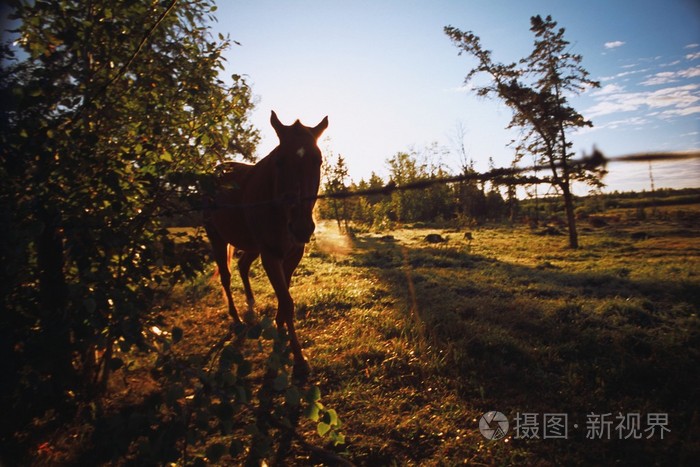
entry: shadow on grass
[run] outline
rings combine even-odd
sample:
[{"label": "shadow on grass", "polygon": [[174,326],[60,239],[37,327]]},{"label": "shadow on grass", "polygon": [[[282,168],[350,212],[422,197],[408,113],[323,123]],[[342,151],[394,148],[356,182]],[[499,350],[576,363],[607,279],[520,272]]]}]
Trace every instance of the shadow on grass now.
[{"label": "shadow on grass", "polygon": [[[700,306],[699,284],[686,281],[629,279],[630,271],[623,268],[610,272],[572,273],[546,262],[534,268],[469,253],[466,249],[423,246],[410,247],[376,238],[355,238],[356,251],[349,261],[356,266],[369,268],[402,301],[419,315],[424,336],[447,354],[440,367],[464,400],[483,411],[496,410],[503,412],[513,421],[517,413],[567,413],[570,435],[567,442],[513,440],[557,462],[584,463],[687,463],[699,454],[698,430],[700,385],[700,329],[697,312]],[[609,414],[613,421],[618,414],[640,413],[643,432],[648,414],[668,413],[670,433],[653,439],[628,440],[618,436],[613,424],[610,435],[601,439],[587,439],[588,414]]]},{"label": "shadow on grass", "polygon": [[156,465],[163,462],[176,462],[181,454],[177,443],[185,436],[186,429],[182,422],[176,418],[164,422],[154,423],[162,403],[162,394],[154,393],[145,398],[141,403],[127,405],[112,413],[102,415],[93,422],[94,430],[90,439],[89,448],[75,460],[75,465],[106,464],[119,461],[126,465]]}]

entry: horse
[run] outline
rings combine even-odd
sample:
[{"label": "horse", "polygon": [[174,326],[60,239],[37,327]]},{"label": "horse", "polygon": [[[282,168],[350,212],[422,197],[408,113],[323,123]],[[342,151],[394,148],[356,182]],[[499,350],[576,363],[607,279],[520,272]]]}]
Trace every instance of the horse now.
[{"label": "horse", "polygon": [[215,178],[214,189],[208,200],[209,206],[205,211],[204,227],[211,246],[228,305],[228,311],[235,325],[242,323],[231,294],[228,248],[232,245],[239,255],[238,267],[245,291],[248,307],[252,311],[254,300],[248,276],[251,263],[259,257],[277,298],[278,306],[275,321],[280,332],[286,327],[294,360],[294,373],[301,375],[309,373],[309,366],[303,355],[294,326],[294,302],[289,291],[292,276],[315,229],[312,213],[318,193],[322,158],[317,142],[329,124],[326,116],[316,127],[307,127],[297,120],[291,125],[283,125],[273,110],[270,121],[279,139],[279,145],[254,165],[231,161]]}]

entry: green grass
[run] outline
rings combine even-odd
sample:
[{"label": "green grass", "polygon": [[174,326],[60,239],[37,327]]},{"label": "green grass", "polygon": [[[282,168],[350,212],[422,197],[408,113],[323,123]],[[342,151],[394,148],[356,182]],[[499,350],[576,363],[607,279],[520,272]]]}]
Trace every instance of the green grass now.
[{"label": "green grass", "polygon": [[[581,228],[581,250],[567,249],[566,237],[536,235],[527,228],[488,228],[472,231],[473,241],[466,243],[461,232],[422,228],[359,234],[336,248],[328,238],[313,242],[294,276],[291,291],[296,303],[298,334],[313,370],[311,383],[320,385],[324,404],[338,411],[348,443],[337,450],[357,465],[657,465],[690,465],[699,454],[700,346],[700,224],[697,217],[670,218],[642,224],[626,218],[602,228]],[[191,293],[183,289],[167,311],[161,311],[166,327],[177,325],[186,331],[178,350],[197,362],[225,332],[228,318],[218,284],[207,277],[196,282]],[[478,430],[479,417],[488,410],[502,411],[512,422],[517,412],[569,414],[569,440],[518,440],[511,431],[503,441],[487,441]],[[668,413],[670,431],[663,440],[586,439],[586,415],[592,413]],[[258,261],[250,272],[259,315],[273,315],[277,303]],[[314,462],[313,455],[297,445],[289,465],[307,465]],[[301,423],[302,436],[310,442],[319,443],[314,423]],[[428,233],[440,233],[448,242],[436,245],[423,242]],[[235,298],[242,311],[245,302],[238,278],[234,275]],[[633,240],[631,232],[646,231],[650,238]],[[235,463],[235,459],[224,457],[222,462]],[[387,233],[395,240],[381,239]]]},{"label": "green grass", "polygon": [[[488,463],[508,463],[508,458],[547,463],[638,463],[675,461],[687,463],[698,449],[698,440],[687,435],[697,429],[699,344],[698,295],[700,272],[697,229],[670,230],[666,223],[645,226],[652,237],[642,242],[631,240],[626,230],[635,226],[624,225],[582,233],[582,250],[567,250],[561,237],[535,236],[527,229],[492,229],[474,232],[475,240],[468,246],[458,233],[442,232],[449,243],[436,247],[422,242],[429,229],[392,231],[395,242],[383,242],[378,235],[360,235],[355,240],[356,250],[338,266],[338,274],[359,273],[384,286],[384,312],[394,324],[403,320],[411,328],[398,333],[384,332],[409,348],[420,349],[419,363],[420,381],[437,381],[456,401],[437,415],[442,421],[451,420],[450,431],[467,430],[471,444],[481,442],[473,420],[454,420],[452,415],[499,410],[513,417],[517,412],[564,412],[582,428],[565,442],[511,440],[473,451],[474,445],[457,445],[443,437],[430,438],[435,451],[417,448],[423,458],[394,448],[392,460],[401,463],[439,462],[442,447],[451,451],[450,463],[467,459]],[[396,375],[380,363],[400,358],[383,350],[387,339],[364,330],[350,334],[350,342],[334,356],[336,372],[349,362],[354,371],[362,370],[362,361],[389,394],[400,392],[395,384],[408,383],[402,389],[408,396],[427,393],[424,385],[415,384],[409,376],[417,371],[405,362]],[[586,414],[592,413],[669,413],[672,431],[666,439],[641,442],[585,439]],[[377,407],[374,422],[387,428],[393,423],[387,413],[395,403],[386,402],[389,407]],[[365,422],[361,423],[361,440],[355,447],[366,455],[372,445]],[[408,404],[409,413],[422,411],[420,405]],[[373,309],[366,303],[357,304],[364,314]],[[374,330],[393,326],[375,322]],[[346,299],[339,308],[351,306]],[[377,462],[387,460],[375,453]]]}]

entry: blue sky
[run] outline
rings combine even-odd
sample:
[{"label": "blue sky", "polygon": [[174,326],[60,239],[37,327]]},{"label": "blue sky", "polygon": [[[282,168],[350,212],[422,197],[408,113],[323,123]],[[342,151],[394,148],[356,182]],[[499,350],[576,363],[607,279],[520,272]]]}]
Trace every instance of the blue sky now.
[{"label": "blue sky", "polygon": [[[258,156],[265,156],[278,142],[268,122],[271,109],[287,124],[298,118],[308,125],[315,125],[327,114],[331,124],[320,147],[345,157],[353,179],[367,178],[373,172],[387,176],[386,160],[398,152],[413,150],[420,152],[433,143],[445,148],[441,162],[456,171],[460,166],[454,142],[459,124],[465,129],[464,146],[479,170],[486,170],[490,156],[498,166],[509,166],[514,150],[506,145],[517,133],[505,130],[511,111],[496,100],[478,98],[462,82],[475,61],[459,54],[442,29],[448,25],[475,32],[497,61],[512,62],[529,54],[533,41],[528,19],[533,15],[551,15],[565,30],[573,52],[583,55],[583,65],[602,86],[572,100],[573,105],[596,126],[573,136],[575,150],[589,152],[594,144],[608,156],[654,150],[700,149],[700,4],[695,0],[638,1],[606,0],[571,1],[557,0],[509,1],[435,1],[387,0],[365,1],[303,0],[291,1],[218,1],[216,29],[242,44],[228,51],[226,74],[245,74],[259,102],[251,118],[263,135]],[[655,187],[700,186],[700,160],[681,164],[654,164]],[[607,178],[608,190],[649,189],[648,165],[612,164]]]}]

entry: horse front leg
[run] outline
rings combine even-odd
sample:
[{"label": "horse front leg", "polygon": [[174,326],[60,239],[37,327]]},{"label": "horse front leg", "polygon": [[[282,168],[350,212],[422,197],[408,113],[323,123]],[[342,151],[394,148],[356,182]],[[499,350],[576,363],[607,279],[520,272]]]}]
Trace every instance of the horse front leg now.
[{"label": "horse front leg", "polygon": [[303,256],[305,247],[302,245],[297,247],[283,260],[283,265],[285,276],[287,283],[287,287],[291,286],[291,279],[294,272],[296,268],[301,260]]},{"label": "horse front leg", "polygon": [[294,374],[298,376],[305,376],[310,372],[310,368],[306,360],[303,355],[302,350],[295,331],[294,322],[294,303],[288,289],[289,285],[284,266],[284,260],[274,255],[262,253],[262,263],[277,297],[278,301],[278,308],[276,318],[276,323],[280,332],[285,324],[290,341],[290,345],[294,358]]}]

